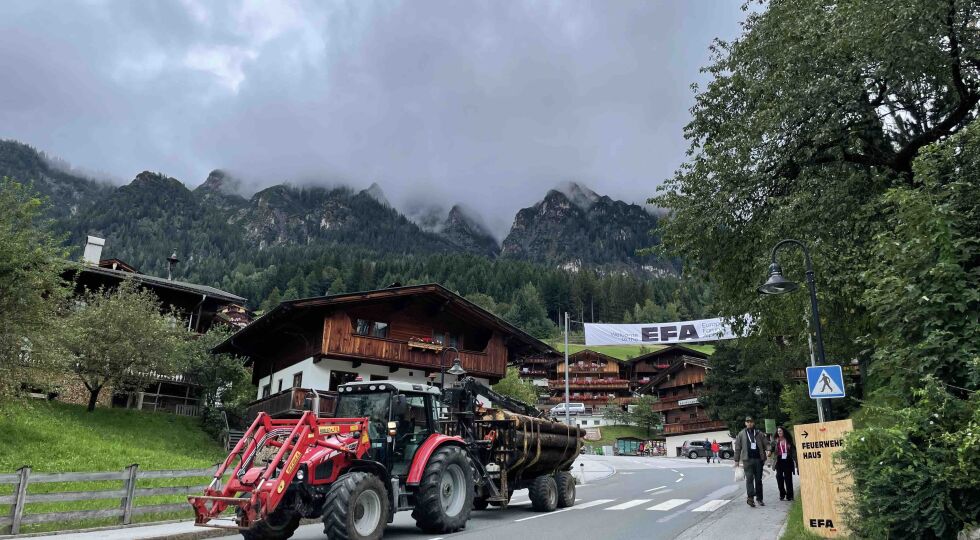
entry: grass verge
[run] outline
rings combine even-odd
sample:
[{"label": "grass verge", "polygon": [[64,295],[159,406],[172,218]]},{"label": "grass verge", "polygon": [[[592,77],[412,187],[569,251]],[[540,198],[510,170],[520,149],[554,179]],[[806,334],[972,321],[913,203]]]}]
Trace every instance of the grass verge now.
[{"label": "grass verge", "polygon": [[821,538],[807,530],[803,522],[803,518],[801,498],[798,493],[790,508],[786,529],[780,540],[818,540]]},{"label": "grass verge", "polygon": [[[31,465],[32,473],[118,471],[133,463],[139,464],[141,470],[206,468],[224,459],[224,449],[199,428],[198,419],[158,413],[117,409],[99,409],[89,414],[84,407],[56,402],[10,400],[0,403],[0,430],[5,438],[0,448],[0,473],[10,473],[24,465]],[[27,504],[25,514],[119,508],[120,499],[90,499],[85,501],[33,503]],[[121,481],[71,482],[29,484],[29,494],[80,491],[121,489]],[[117,518],[24,525],[20,532],[41,532],[116,524]],[[138,487],[163,487],[207,484],[207,478],[184,478],[180,479],[140,479]],[[186,500],[185,494],[136,497],[135,506],[179,503]],[[154,521],[190,517],[189,511],[135,516],[134,522]],[[0,494],[11,494],[13,485],[0,486]],[[9,505],[0,505],[0,514],[10,513]]]},{"label": "grass verge", "polygon": [[652,439],[654,435],[647,435],[646,430],[642,428],[634,426],[618,425],[613,426],[607,426],[599,427],[602,437],[599,441],[586,441],[586,444],[596,448],[606,445],[614,446],[618,437],[635,437],[643,439],[647,438]]}]

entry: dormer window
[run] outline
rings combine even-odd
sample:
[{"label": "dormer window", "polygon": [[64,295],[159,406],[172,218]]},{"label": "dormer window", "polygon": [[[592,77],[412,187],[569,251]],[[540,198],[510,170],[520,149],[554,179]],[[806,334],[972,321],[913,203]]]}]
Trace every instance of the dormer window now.
[{"label": "dormer window", "polygon": [[388,322],[373,321],[365,319],[357,319],[355,324],[354,333],[357,335],[381,338],[388,338],[390,326]]}]

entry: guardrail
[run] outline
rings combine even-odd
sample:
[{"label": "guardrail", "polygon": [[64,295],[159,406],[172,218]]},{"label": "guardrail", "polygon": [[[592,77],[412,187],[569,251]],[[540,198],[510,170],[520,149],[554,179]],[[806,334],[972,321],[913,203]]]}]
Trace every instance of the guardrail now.
[{"label": "guardrail", "polygon": [[[0,474],[0,485],[13,485],[13,494],[0,496],[0,505],[11,505],[10,513],[6,516],[0,515],[0,531],[6,530],[6,534],[19,534],[22,525],[55,522],[68,522],[95,519],[118,518],[120,524],[130,524],[134,516],[171,512],[191,509],[186,502],[137,506],[133,504],[137,497],[161,495],[188,495],[202,493],[204,485],[188,485],[161,487],[138,487],[139,481],[149,479],[211,477],[216,471],[216,466],[204,469],[172,470],[139,470],[138,464],[133,464],[118,472],[32,473],[31,467],[25,466],[12,474]],[[114,499],[121,501],[118,508],[36,513],[28,513],[25,508],[27,504],[97,500]],[[70,491],[30,494],[27,489],[34,484],[68,482],[101,482],[106,481],[121,481],[120,489],[101,489],[85,491]]]}]

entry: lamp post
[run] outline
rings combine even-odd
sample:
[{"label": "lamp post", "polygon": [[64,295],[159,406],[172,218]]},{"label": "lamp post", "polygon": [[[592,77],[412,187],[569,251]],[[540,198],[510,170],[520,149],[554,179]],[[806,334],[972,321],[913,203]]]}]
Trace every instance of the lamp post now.
[{"label": "lamp post", "polygon": [[[767,281],[757,289],[760,294],[773,295],[783,294],[792,292],[799,288],[799,284],[783,277],[782,269],[777,260],[777,251],[783,246],[792,244],[800,247],[804,254],[806,269],[806,281],[810,296],[811,308],[811,323],[816,340],[817,359],[821,365],[825,364],[825,357],[815,284],[813,265],[808,248],[803,242],[793,239],[784,239],[777,243],[772,249]],[[823,403],[823,399],[817,399],[818,418],[821,423],[825,421]],[[811,366],[818,365],[811,354]]]},{"label": "lamp post", "polygon": [[[459,350],[455,347],[450,346],[443,349],[442,353],[444,358],[446,351],[451,349],[456,352],[457,355],[448,371],[449,374],[454,375],[458,378],[466,374],[466,370],[462,367],[460,358],[458,356]],[[447,372],[444,361],[440,361],[441,375],[440,388],[445,388],[445,375]]]}]

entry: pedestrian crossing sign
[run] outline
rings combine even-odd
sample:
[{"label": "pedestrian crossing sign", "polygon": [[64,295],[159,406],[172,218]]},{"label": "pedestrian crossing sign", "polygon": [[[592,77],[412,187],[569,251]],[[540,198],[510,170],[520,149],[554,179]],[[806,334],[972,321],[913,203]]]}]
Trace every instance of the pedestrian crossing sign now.
[{"label": "pedestrian crossing sign", "polygon": [[845,392],[841,365],[826,365],[824,366],[812,366],[806,368],[808,386],[810,397],[814,399],[833,398],[840,398],[845,397]]}]

